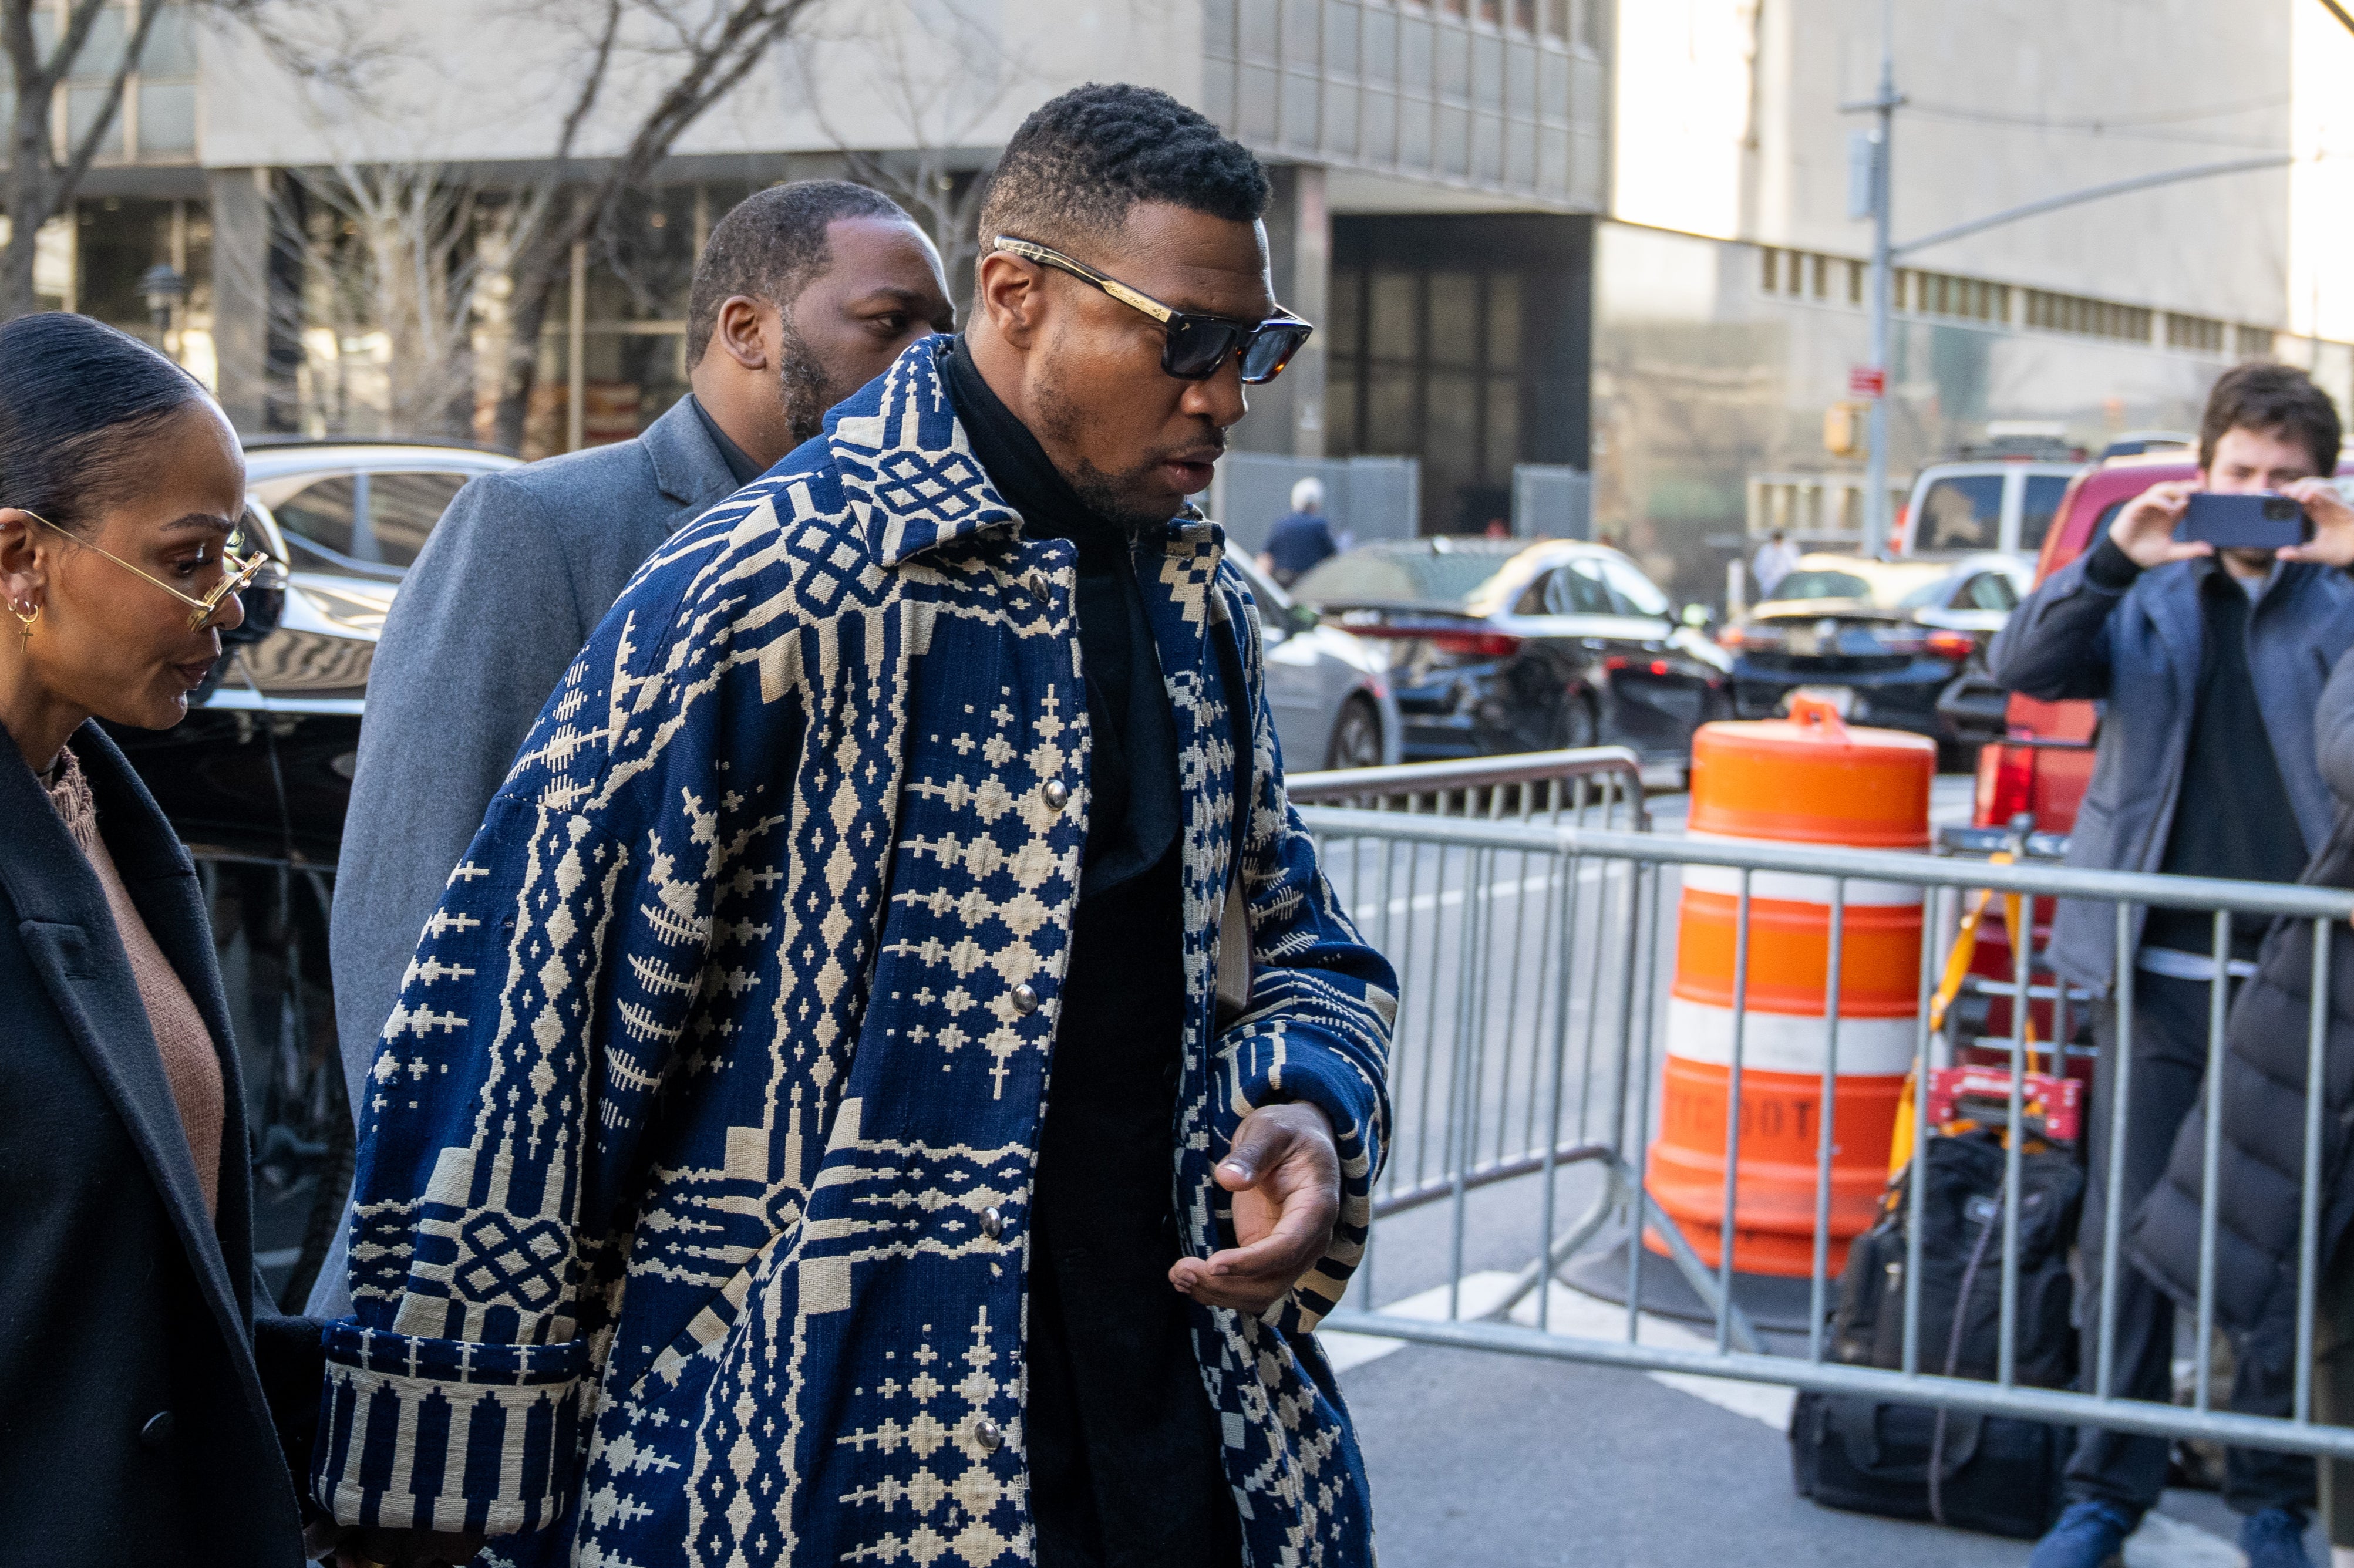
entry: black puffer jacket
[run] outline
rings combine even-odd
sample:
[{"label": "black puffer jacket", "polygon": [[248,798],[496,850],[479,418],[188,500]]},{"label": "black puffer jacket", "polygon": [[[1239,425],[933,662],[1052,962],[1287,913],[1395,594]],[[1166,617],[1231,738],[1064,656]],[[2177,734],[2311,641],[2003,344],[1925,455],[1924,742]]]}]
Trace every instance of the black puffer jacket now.
[{"label": "black puffer jacket", "polygon": [[[2238,1342],[2241,1352],[2285,1367],[2294,1350],[2314,939],[2311,922],[2291,919],[2276,924],[2232,1009],[2222,1070],[2222,1117],[2215,1278],[2217,1320]],[[2136,1213],[2123,1240],[2127,1255],[2153,1281],[2187,1307],[2197,1300],[2204,1147],[2212,1086],[2179,1130],[2164,1176]],[[2354,1174],[2347,1156],[2354,1141],[2354,928],[2341,923],[2332,927],[2325,1061],[2320,1259],[2325,1266],[2354,1217]],[[2338,662],[2315,715],[2318,761],[2342,809],[2331,836],[2301,878],[2312,885],[2354,889],[2354,652]]]}]

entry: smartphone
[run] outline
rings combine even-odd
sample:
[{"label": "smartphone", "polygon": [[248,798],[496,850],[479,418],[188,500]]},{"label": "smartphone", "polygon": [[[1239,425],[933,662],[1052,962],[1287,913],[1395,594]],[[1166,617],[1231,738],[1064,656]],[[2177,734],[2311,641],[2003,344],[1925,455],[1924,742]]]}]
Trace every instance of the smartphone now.
[{"label": "smartphone", "polygon": [[2218,548],[2278,549],[2306,543],[2312,537],[2312,525],[2297,501],[2274,493],[2228,493],[2200,492],[2189,496],[2188,509],[2174,535],[2177,541],[2207,543]]}]

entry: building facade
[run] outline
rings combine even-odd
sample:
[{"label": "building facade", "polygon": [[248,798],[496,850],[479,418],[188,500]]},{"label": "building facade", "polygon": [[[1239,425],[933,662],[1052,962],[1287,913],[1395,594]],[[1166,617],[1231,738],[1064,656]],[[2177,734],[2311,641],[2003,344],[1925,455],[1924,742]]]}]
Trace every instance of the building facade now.
[{"label": "building facade", "polygon": [[[628,437],[685,391],[685,286],[704,236],[735,199],[773,181],[832,173],[885,183],[933,227],[965,291],[975,182],[1029,108],[1083,80],[1145,80],[1195,104],[1269,161],[1278,196],[1267,222],[1278,296],[1321,329],[1290,372],[1256,396],[1235,445],[1269,460],[1413,459],[1413,524],[1424,532],[1590,528],[1623,543],[1687,597],[1711,597],[1744,541],[1760,475],[1851,481],[1861,463],[1824,450],[1824,415],[1864,357],[1866,223],[1848,216],[1850,103],[1873,90],[1881,46],[1877,0],[834,0],[682,137],[652,184],[579,259],[542,333],[528,451]],[[2354,44],[2309,0],[2217,8],[2186,0],[1989,0],[1968,8],[1896,6],[1893,209],[1899,241],[2067,189],[2274,151],[2301,162],[2086,204],[1908,256],[1900,279],[1890,390],[1897,475],[2011,420],[2037,420],[2089,445],[2124,429],[2187,428],[2219,370],[2245,356],[2308,363],[2342,400],[2353,374],[2354,302],[2336,290],[2354,194],[2324,158]],[[163,337],[249,430],[410,434],[488,429],[483,373],[504,329],[495,269],[500,205],[546,170],[579,80],[580,45],[534,8],[417,0],[366,13],[378,50],[364,92],[336,97],[245,37],[165,14],[73,213],[42,234],[41,289],[53,302]],[[659,37],[631,47],[577,151],[586,164],[613,154],[663,75]],[[83,122],[145,0],[111,5],[57,110],[60,135]],[[1590,514],[1516,515],[1517,474],[1590,474]],[[366,284],[366,258],[408,243],[440,281],[413,298]],[[186,300],[158,323],[138,281],[159,260],[187,279]],[[463,202],[429,237],[398,229],[422,185]]]}]

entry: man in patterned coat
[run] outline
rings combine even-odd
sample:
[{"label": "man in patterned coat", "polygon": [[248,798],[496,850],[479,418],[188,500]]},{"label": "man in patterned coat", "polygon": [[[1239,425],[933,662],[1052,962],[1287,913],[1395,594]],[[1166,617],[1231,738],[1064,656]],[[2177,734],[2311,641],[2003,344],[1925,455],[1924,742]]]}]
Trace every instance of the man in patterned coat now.
[{"label": "man in patterned coat", "polygon": [[541,1564],[1369,1564],[1370,1507],[1354,1436],[1312,1331],[1360,1260],[1384,1139],[1394,975],[1342,914],[1282,789],[1253,606],[1186,496],[1205,487],[1251,381],[1274,375],[1307,332],[1271,298],[1256,160],[1162,93],[1089,86],[1044,106],[1009,143],[984,211],[974,320],[963,339],[928,338],[827,418],[825,434],[663,546],[624,593],[552,698],[420,940],[371,1076],[350,1241],[355,1317],[333,1326],[315,1483],[349,1563],[463,1560]]}]

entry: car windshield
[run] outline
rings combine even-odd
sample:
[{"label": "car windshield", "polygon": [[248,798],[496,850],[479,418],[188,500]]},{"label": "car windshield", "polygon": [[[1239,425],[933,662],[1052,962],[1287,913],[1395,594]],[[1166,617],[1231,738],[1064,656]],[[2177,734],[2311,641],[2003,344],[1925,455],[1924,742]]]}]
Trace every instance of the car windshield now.
[{"label": "car windshield", "polygon": [[2004,478],[2001,474],[1962,475],[1937,480],[1930,486],[1921,504],[1921,516],[1917,521],[1917,548],[1927,551],[1983,550],[1998,547]]},{"label": "car windshield", "polygon": [[1871,584],[1861,577],[1849,573],[1828,570],[1801,570],[1790,572],[1775,589],[1771,597],[1777,600],[1840,599],[1868,599],[1871,596]]},{"label": "car windshield", "polygon": [[1292,588],[1293,599],[1307,603],[1405,602],[1446,604],[1468,603],[1512,557],[1500,552],[1352,551],[1326,560],[1304,576]]},{"label": "car windshield", "polygon": [[1774,601],[1839,599],[1866,602],[1879,608],[1910,609],[1942,606],[1952,590],[1954,574],[1950,569],[1919,572],[1881,567],[1869,575],[1830,568],[1801,568],[1786,577],[1772,596]]}]

